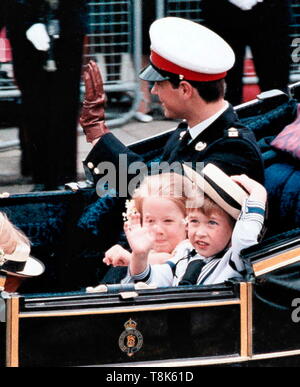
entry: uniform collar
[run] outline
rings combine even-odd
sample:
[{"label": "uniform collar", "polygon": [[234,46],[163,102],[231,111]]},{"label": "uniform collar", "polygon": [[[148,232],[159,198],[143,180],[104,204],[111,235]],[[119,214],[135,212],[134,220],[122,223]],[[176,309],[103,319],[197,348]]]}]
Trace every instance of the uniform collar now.
[{"label": "uniform collar", "polygon": [[215,121],[228,109],[229,105],[229,104],[226,100],[224,105],[225,106],[212,116],[196,125],[193,127],[188,129],[192,138],[191,142],[192,141]]}]

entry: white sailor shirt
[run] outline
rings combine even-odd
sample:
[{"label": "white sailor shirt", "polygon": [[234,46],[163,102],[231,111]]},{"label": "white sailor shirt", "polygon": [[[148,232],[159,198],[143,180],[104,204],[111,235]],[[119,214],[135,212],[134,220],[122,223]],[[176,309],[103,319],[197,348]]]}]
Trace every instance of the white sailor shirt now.
[{"label": "white sailor shirt", "polygon": [[226,252],[222,256],[204,257],[194,251],[192,244],[187,240],[180,243],[175,250],[174,255],[170,260],[163,264],[148,265],[146,269],[141,273],[136,275],[131,275],[129,269],[126,276],[121,283],[142,282],[160,287],[177,286],[181,280],[186,270],[189,263],[194,260],[204,260],[205,264],[200,273],[197,280],[197,285],[205,285],[222,283],[231,278],[242,278],[245,270],[244,264],[240,257],[241,250],[257,244],[264,220],[265,204],[261,202],[251,201],[249,199],[244,202],[240,216],[235,225],[231,240],[231,245]]}]

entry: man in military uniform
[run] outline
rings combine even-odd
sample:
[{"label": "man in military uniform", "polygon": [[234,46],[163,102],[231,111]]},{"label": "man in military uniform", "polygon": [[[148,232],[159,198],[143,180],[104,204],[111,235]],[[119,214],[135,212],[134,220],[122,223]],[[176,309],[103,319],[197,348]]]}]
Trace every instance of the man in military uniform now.
[{"label": "man in military uniform", "polygon": [[[166,117],[184,120],[172,134],[166,144],[161,160],[170,163],[176,161],[213,163],[230,175],[244,173],[262,183],[264,176],[261,155],[253,134],[240,123],[234,109],[224,98],[226,72],[234,65],[234,54],[231,48],[221,37],[199,24],[180,18],[167,17],[155,21],[150,28],[151,50],[150,65],[140,72],[140,78],[155,83],[151,92],[159,97]],[[84,164],[97,180],[99,176],[98,162],[109,161],[118,167],[120,154],[126,154],[128,165],[134,161],[143,161],[141,157],[130,150],[111,133],[105,124],[103,105],[105,99],[100,72],[95,63],[90,63],[85,73],[86,93],[81,119],[81,124],[89,141],[94,145]]]},{"label": "man in military uniform", "polygon": [[83,39],[86,32],[87,20],[86,0],[8,0],[6,4],[7,18],[6,22],[8,35],[12,46],[14,73],[17,85],[21,91],[22,101],[22,120],[20,124],[20,137],[22,149],[22,174],[32,176],[37,190],[55,189],[59,186],[77,178],[77,130],[82,57],[83,49]]}]

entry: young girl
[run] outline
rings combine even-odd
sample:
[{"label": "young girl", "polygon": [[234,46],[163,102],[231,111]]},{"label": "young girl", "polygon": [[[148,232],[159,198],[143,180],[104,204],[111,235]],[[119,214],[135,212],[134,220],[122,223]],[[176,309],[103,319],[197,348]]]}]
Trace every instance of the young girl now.
[{"label": "young girl", "polygon": [[36,276],[42,274],[44,270],[44,265],[36,259],[29,256],[30,252],[30,243],[27,237],[18,229],[12,224],[4,213],[0,212],[0,288],[10,292],[16,291],[22,281],[22,278],[27,277]]},{"label": "young girl", "polygon": [[[172,257],[175,247],[187,237],[185,222],[187,201],[193,199],[195,195],[195,190],[190,180],[176,173],[165,173],[146,177],[139,188],[135,190],[132,199],[127,207],[126,217],[131,219],[137,216],[145,229],[151,236],[151,244],[148,256],[150,264],[158,264],[163,263]],[[129,265],[132,254],[119,245],[116,245],[107,251],[103,260],[106,264],[116,266],[125,266]],[[125,275],[126,271],[122,270],[122,279]],[[104,283],[109,277],[105,276],[103,279]],[[110,270],[110,277],[112,273]]]},{"label": "young girl", "polygon": [[243,208],[235,225],[235,220],[224,209],[210,199],[206,197],[203,205],[188,209],[187,225],[189,241],[184,241],[177,247],[175,255],[169,261],[162,265],[153,265],[149,264],[148,258],[153,236],[146,231],[141,224],[139,215],[133,215],[130,220],[125,226],[126,235],[132,249],[132,255],[127,276],[122,283],[141,281],[158,286],[171,286],[191,284],[212,284],[221,283],[232,277],[243,277],[244,266],[240,256],[240,251],[245,248],[256,244],[264,221],[264,212],[267,195],[263,186],[244,175],[231,177],[233,180],[248,191],[249,196],[243,204]]}]

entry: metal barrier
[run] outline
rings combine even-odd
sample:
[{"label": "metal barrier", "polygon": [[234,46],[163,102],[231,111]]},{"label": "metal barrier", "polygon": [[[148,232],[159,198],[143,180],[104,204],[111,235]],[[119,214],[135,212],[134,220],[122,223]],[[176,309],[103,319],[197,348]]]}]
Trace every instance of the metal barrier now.
[{"label": "metal barrier", "polygon": [[291,56],[292,60],[291,67],[290,78],[291,82],[295,82],[300,80],[300,49],[299,51],[300,43],[300,4],[299,0],[293,0],[292,3],[293,22],[290,28],[290,35],[292,40],[291,47]]},{"label": "metal barrier", "polygon": [[156,0],[156,14],[158,19],[165,16],[172,16],[184,18],[197,22],[203,21],[201,5],[201,0],[167,0],[159,1],[161,0]]},{"label": "metal barrier", "polygon": [[138,73],[141,67],[141,43],[142,39],[141,30],[141,4],[140,0],[101,0],[88,2],[89,12],[89,31],[87,37],[86,52],[85,56],[86,60],[92,59],[96,61],[101,69],[105,85],[105,91],[111,94],[111,99],[115,93],[119,93],[121,99],[127,96],[127,101],[131,106],[127,112],[107,111],[107,122],[109,127],[119,126],[124,124],[135,115],[141,100],[141,96],[138,77]]},{"label": "metal barrier", "polygon": [[[141,95],[138,76],[141,66],[141,46],[142,42],[141,23],[141,4],[140,0],[97,0],[88,2],[88,9],[89,19],[88,32],[84,49],[84,62],[87,63],[89,59],[95,60],[100,65],[104,80],[104,90],[108,93],[112,100],[117,93],[124,99],[127,98],[127,104],[122,110],[118,108],[121,101],[116,101],[115,107],[110,103],[107,108],[107,125],[112,128],[123,125],[136,115],[141,99]],[[20,98],[20,92],[14,82],[11,61],[4,64],[0,64],[0,99],[10,100]],[[0,150],[6,150],[10,147],[14,147],[19,145],[19,139],[9,143],[0,141]],[[84,86],[82,83],[81,87],[82,95],[84,94]]]}]

